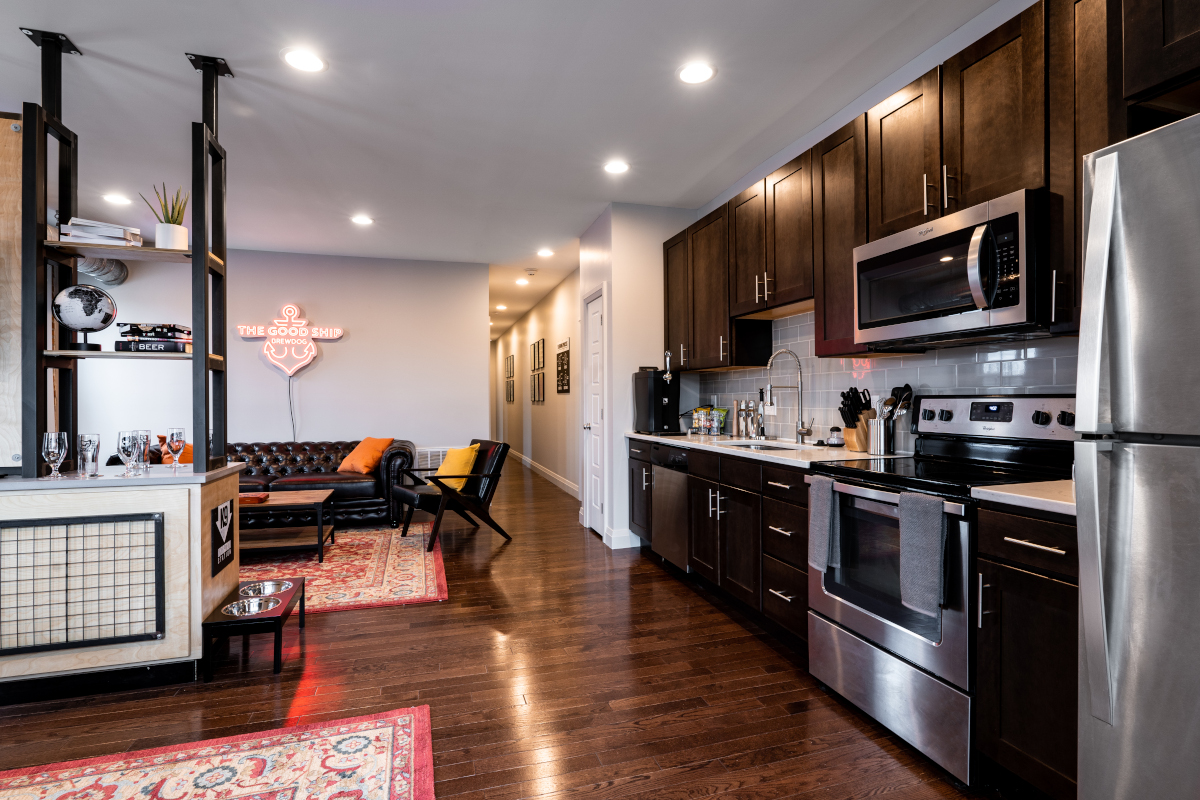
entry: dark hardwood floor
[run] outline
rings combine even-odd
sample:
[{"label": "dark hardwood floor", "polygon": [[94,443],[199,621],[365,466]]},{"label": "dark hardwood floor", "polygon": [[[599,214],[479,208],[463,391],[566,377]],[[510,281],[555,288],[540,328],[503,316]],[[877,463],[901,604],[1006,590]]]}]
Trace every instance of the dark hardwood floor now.
[{"label": "dark hardwood floor", "polygon": [[0,769],[103,755],[427,704],[432,716],[438,798],[505,800],[533,797],[765,800],[795,797],[823,800],[880,796],[901,799],[963,797],[942,770],[857,711],[821,690],[783,639],[760,628],[696,582],[679,580],[638,550],[611,551],[578,524],[578,502],[540,477],[514,463],[505,473],[492,511],[514,538],[509,544],[485,528],[474,534],[462,521],[448,519],[442,540],[450,599],[442,603],[309,615],[306,631],[287,626],[283,674],[271,674],[270,637],[253,637],[248,654],[235,639],[213,682],[0,708]]}]

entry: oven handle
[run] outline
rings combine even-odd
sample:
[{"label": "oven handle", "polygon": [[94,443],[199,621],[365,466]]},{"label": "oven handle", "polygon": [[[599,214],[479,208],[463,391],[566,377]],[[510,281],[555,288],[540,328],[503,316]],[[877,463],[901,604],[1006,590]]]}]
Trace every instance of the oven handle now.
[{"label": "oven handle", "polygon": [[[878,501],[892,505],[898,505],[901,494],[864,487],[860,487],[835,481],[833,485],[834,491],[843,494]],[[966,516],[966,507],[962,504],[945,501],[943,505],[944,513],[959,516]],[[805,482],[811,484],[811,475],[805,475]]]},{"label": "oven handle", "polygon": [[981,254],[983,239],[987,232],[989,226],[985,224],[977,226],[970,240],[967,258],[967,275],[972,298],[977,308],[981,310],[987,309],[989,305],[983,286],[982,261]]}]

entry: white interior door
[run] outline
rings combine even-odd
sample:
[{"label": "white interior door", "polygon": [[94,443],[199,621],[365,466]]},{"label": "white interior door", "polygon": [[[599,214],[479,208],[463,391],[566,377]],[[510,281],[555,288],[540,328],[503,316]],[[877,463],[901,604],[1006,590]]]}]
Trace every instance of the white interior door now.
[{"label": "white interior door", "polygon": [[603,508],[604,467],[604,423],[603,390],[604,385],[603,330],[603,295],[587,303],[586,312],[586,355],[587,361],[584,422],[585,434],[585,497],[587,526],[598,533],[603,534],[605,526]]}]

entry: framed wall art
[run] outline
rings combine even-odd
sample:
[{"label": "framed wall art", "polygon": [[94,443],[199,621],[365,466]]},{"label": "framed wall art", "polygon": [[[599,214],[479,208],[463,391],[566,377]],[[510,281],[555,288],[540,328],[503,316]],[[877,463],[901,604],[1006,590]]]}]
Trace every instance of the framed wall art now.
[{"label": "framed wall art", "polygon": [[513,403],[515,400],[515,380],[511,379],[505,381],[505,398],[507,403]]},{"label": "framed wall art", "polygon": [[570,394],[570,342],[569,338],[557,344],[556,349],[556,390],[558,394]]}]

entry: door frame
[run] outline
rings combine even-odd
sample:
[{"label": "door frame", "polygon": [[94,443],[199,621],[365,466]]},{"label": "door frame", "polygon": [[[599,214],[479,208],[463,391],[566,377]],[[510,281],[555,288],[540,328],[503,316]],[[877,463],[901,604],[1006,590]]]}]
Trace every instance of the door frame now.
[{"label": "door frame", "polygon": [[[590,424],[588,413],[588,389],[580,394],[580,429],[577,434],[581,437],[580,457],[581,461],[580,477],[581,481],[579,521],[580,525],[596,532],[603,538],[609,527],[608,510],[611,506],[610,489],[610,467],[613,463],[612,444],[607,425],[608,419],[603,419],[600,438],[601,480],[600,498],[601,508],[601,530],[597,531],[588,525],[588,508],[591,501],[588,462],[588,437],[583,425]],[[581,297],[580,314],[580,330],[583,346],[581,362],[585,371],[581,384],[587,387],[589,378],[586,371],[588,367],[587,353],[590,346],[587,311],[589,305],[598,299],[602,300],[601,364],[603,373],[601,377],[601,413],[612,406],[609,357],[610,351],[608,326],[603,320],[611,320],[611,298],[607,281],[603,281],[599,286]]]}]

